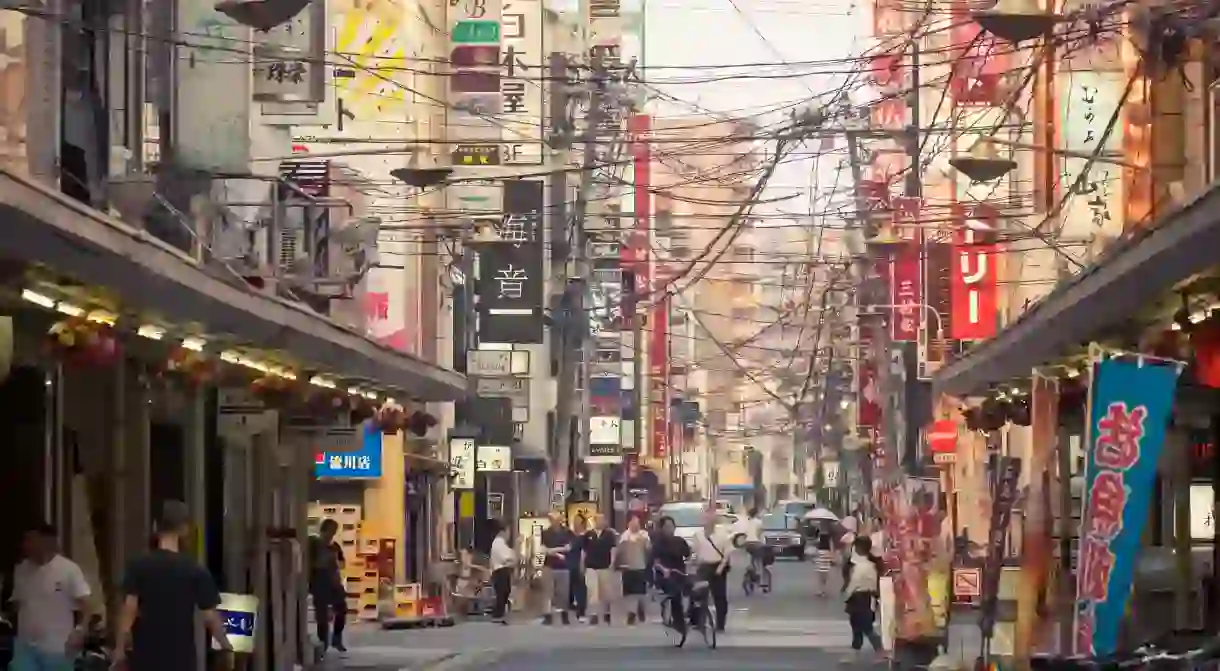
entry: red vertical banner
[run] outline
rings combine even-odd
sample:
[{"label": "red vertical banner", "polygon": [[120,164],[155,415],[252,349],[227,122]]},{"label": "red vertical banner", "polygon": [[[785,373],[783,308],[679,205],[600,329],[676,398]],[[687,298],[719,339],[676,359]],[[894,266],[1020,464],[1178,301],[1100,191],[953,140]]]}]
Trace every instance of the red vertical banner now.
[{"label": "red vertical banner", "polygon": [[652,450],[651,456],[655,458],[664,458],[669,452],[669,413],[670,409],[669,376],[669,314],[670,298],[663,298],[653,307],[649,321],[650,326],[648,360],[649,366],[651,419],[650,423]]},{"label": "red vertical banner", "polygon": [[918,342],[920,333],[922,306],[921,257],[919,244],[915,242],[908,242],[903,244],[896,250],[891,266],[892,279],[891,286],[892,310],[890,324],[892,340],[900,342]]},{"label": "red vertical banner", "polygon": [[[881,425],[881,405],[882,401],[879,386],[877,363],[872,355],[873,335],[870,329],[862,328],[860,335],[860,343],[859,348],[861,355],[858,360],[858,371],[856,376],[858,405],[857,416],[857,425],[871,436],[871,431]],[[861,435],[867,435],[862,430]]]},{"label": "red vertical banner", "polygon": [[[633,199],[634,221],[620,252],[620,262],[624,270],[631,271],[635,278],[634,296],[639,300],[648,300],[650,286],[650,228],[652,217],[651,170],[651,119],[649,115],[636,114],[628,117],[628,131],[631,157],[633,168]],[[628,319],[633,315],[624,314]]]},{"label": "red vertical banner", "polygon": [[997,331],[998,313],[998,256],[1001,248],[995,242],[995,225],[999,215],[993,206],[985,204],[977,204],[968,207],[960,205],[954,220],[962,222],[955,234],[953,253],[952,278],[950,288],[952,311],[952,338],[958,340],[981,340],[993,337]]}]

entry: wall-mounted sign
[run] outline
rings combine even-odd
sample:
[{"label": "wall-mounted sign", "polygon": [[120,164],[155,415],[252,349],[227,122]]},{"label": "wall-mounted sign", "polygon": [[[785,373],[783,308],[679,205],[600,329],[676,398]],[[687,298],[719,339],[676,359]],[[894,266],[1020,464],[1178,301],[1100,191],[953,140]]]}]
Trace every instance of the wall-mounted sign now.
[{"label": "wall-mounted sign", "polygon": [[504,216],[495,229],[501,241],[478,244],[478,277],[476,283],[478,302],[478,334],[481,342],[508,343],[541,343],[543,333],[544,277],[545,273],[543,248],[544,232],[541,214],[543,206],[543,184],[541,180],[514,180],[504,183]]},{"label": "wall-mounted sign", "polygon": [[[338,478],[369,479],[382,477],[382,432],[372,425],[351,429],[353,434],[363,436],[358,450],[315,449],[315,478]],[[338,429],[329,429],[322,432],[324,436]]]},{"label": "wall-mounted sign", "polygon": [[476,441],[472,439],[460,438],[450,440],[449,446],[450,464],[454,474],[450,484],[452,490],[474,489],[476,458]]},{"label": "wall-mounted sign", "polygon": [[[259,598],[250,594],[220,593],[220,604],[216,609],[224,625],[227,637],[236,653],[254,653],[256,640],[259,606]],[[213,641],[212,649],[219,649],[219,645]]]},{"label": "wall-mounted sign", "polygon": [[512,448],[507,446],[479,445],[477,449],[477,470],[481,472],[512,472],[513,465]]},{"label": "wall-mounted sign", "polygon": [[998,286],[997,263],[1000,247],[992,242],[993,234],[982,232],[989,228],[994,231],[998,214],[991,205],[975,204],[968,208],[962,208],[960,217],[964,220],[954,245],[951,292],[953,338],[959,340],[981,340],[993,337],[997,331],[998,305]]},{"label": "wall-mounted sign", "polygon": [[621,418],[616,416],[594,416],[589,419],[590,435],[590,445],[620,445]]}]

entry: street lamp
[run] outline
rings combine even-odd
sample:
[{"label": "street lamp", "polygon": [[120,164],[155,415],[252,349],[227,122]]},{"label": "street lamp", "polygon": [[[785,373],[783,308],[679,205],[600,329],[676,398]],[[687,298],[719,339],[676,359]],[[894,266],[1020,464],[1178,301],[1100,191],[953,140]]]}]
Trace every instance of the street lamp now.
[{"label": "street lamp", "polygon": [[215,10],[241,24],[262,32],[266,32],[292,19],[308,6],[313,0],[222,0],[213,6]]},{"label": "street lamp", "polygon": [[398,168],[390,171],[391,176],[413,187],[421,189],[438,186],[445,183],[453,173],[453,169],[449,167],[422,168],[416,167],[407,167],[405,168]]},{"label": "street lamp", "polygon": [[1015,169],[1017,164],[1014,160],[999,156],[996,145],[1017,149],[1048,153],[1069,158],[1075,158],[1142,171],[1149,170],[1148,166],[1132,163],[1118,158],[1096,155],[1090,153],[1042,146],[991,137],[978,139],[967,154],[956,157],[949,161],[951,166],[976,182],[986,182],[998,179]]},{"label": "street lamp", "polygon": [[999,179],[1016,168],[1017,164],[1014,160],[1000,156],[994,138],[980,138],[971,148],[967,154],[955,157],[949,161],[950,165],[974,182],[987,182]]},{"label": "street lamp", "polygon": [[971,16],[983,30],[1001,39],[1017,44],[1023,41],[1047,35],[1063,17],[1044,10],[1038,6],[1031,6],[1031,0],[1001,0],[991,9],[972,12]]}]

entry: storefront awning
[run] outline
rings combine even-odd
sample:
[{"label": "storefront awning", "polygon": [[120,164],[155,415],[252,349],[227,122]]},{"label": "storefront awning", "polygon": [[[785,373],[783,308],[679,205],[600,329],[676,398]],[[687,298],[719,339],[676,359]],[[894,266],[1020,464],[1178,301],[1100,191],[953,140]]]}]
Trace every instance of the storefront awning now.
[{"label": "storefront awning", "polygon": [[1099,338],[1147,306],[1177,284],[1220,263],[1220,185],[1215,185],[1192,202],[1163,218],[1157,227],[1144,230],[1116,244],[1102,259],[1047,295],[991,340],[985,341],[933,374],[934,392],[962,396],[978,393],[995,384],[1030,375],[1033,368],[1047,364],[1077,348]]},{"label": "storefront awning", "polygon": [[153,312],[180,323],[202,323],[210,332],[227,335],[257,348],[284,351],[306,363],[345,377],[365,379],[401,392],[403,396],[427,401],[456,400],[468,394],[465,376],[383,346],[301,306],[256,291],[242,284],[228,282],[202,267],[180,251],[143,232],[28,179],[0,170],[0,220],[5,230],[0,252],[71,274],[75,279],[113,290],[133,307]]}]

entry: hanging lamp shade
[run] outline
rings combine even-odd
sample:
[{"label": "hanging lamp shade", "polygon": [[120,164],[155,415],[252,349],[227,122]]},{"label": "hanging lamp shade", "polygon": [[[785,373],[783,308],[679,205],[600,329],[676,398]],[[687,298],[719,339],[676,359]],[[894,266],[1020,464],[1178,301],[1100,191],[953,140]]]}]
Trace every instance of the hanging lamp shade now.
[{"label": "hanging lamp shade", "polygon": [[1002,178],[1017,167],[1016,162],[1009,158],[1001,156],[994,142],[988,138],[980,138],[966,154],[955,157],[949,161],[950,165],[970,179],[975,182],[989,182]]},{"label": "hanging lamp shade", "polygon": [[1060,15],[1045,11],[1038,3],[1031,0],[1000,0],[991,9],[976,11],[970,14],[982,29],[1000,39],[1016,44],[1048,35],[1057,23],[1064,18]]}]

